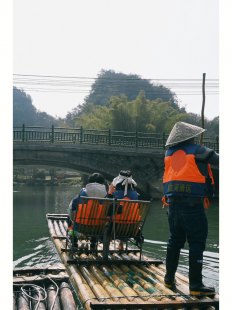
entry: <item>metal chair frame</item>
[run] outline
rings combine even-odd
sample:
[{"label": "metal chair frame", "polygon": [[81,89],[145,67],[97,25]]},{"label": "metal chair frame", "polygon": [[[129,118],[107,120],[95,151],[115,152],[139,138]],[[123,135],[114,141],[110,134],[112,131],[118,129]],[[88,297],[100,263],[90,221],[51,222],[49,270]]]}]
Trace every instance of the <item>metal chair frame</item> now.
[{"label": "metal chair frame", "polygon": [[83,239],[90,241],[93,237],[96,240],[97,244],[101,242],[103,245],[103,250],[91,249],[80,249],[76,247],[76,242],[70,241],[70,253],[73,258],[73,254],[101,252],[104,260],[108,260],[108,256],[110,252],[109,248],[111,240],[119,239],[126,243],[126,249],[118,252],[123,253],[128,253],[128,242],[135,238],[137,240],[136,245],[140,253],[140,259],[141,261],[142,249],[142,231],[148,212],[150,201],[105,198],[87,197],[81,196],[82,203],[79,204],[79,210],[77,223],[78,227],[78,236],[76,241]]}]

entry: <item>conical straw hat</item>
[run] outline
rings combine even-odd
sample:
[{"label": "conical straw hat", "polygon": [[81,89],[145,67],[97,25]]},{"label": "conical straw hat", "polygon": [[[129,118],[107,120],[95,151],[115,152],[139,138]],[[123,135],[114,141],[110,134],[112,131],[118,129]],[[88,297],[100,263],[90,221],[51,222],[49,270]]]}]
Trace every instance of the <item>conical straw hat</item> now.
[{"label": "conical straw hat", "polygon": [[172,129],[166,142],[166,145],[164,146],[172,146],[184,141],[188,140],[199,135],[205,131],[206,130],[202,128],[188,123],[182,122],[177,122]]}]

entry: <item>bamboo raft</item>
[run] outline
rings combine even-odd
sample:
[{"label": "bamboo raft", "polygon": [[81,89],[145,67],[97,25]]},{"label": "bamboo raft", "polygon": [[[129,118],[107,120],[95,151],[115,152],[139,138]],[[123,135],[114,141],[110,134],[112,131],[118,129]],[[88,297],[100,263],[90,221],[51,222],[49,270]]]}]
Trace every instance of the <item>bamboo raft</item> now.
[{"label": "bamboo raft", "polygon": [[75,254],[71,253],[67,240],[68,214],[47,214],[48,227],[52,240],[69,276],[69,279],[81,302],[83,309],[166,309],[192,309],[190,310],[205,309],[210,310],[219,309],[219,295],[208,297],[197,297],[189,295],[188,282],[188,278],[177,272],[176,275],[176,290],[172,291],[164,286],[165,265],[159,260],[153,260],[143,255],[141,260],[141,253],[133,247],[128,246],[125,251],[120,251],[116,250],[117,240],[111,241],[107,260],[104,260],[102,253],[103,245],[99,243],[96,251],[89,251],[90,247],[89,240],[78,240],[78,249],[82,249]]},{"label": "bamboo raft", "polygon": [[13,310],[61,310],[65,309],[70,310],[78,310],[75,295],[69,281],[69,277],[63,264],[59,264],[43,268],[34,266],[29,268],[15,268],[13,272]]}]

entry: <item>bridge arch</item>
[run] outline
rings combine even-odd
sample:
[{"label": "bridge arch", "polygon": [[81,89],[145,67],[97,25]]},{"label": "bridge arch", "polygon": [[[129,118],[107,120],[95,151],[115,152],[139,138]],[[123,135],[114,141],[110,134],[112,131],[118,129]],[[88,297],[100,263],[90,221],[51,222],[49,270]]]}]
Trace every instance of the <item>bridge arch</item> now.
[{"label": "bridge arch", "polygon": [[13,157],[14,165],[42,165],[53,166],[72,169],[88,174],[92,173],[95,171],[102,173],[109,182],[123,169],[131,169],[133,172],[133,176],[138,184],[138,188],[141,193],[147,197],[160,198],[162,189],[163,157],[164,153],[162,149],[157,150],[153,149],[136,149],[94,145],[78,144],[65,144],[55,143],[51,144],[41,143],[34,143],[14,142],[14,152]]}]

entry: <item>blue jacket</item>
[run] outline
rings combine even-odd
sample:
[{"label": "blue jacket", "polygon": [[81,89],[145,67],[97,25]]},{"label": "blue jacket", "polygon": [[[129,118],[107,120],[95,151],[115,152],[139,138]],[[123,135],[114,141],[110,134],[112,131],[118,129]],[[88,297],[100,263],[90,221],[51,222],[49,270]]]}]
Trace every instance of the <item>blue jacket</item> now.
[{"label": "blue jacket", "polygon": [[211,197],[213,193],[213,187],[212,185],[214,182],[209,162],[210,162],[210,158],[215,152],[212,150],[197,144],[183,143],[178,144],[178,145],[171,147],[166,151],[165,158],[165,169],[164,173],[163,182],[164,195],[170,197],[170,196],[203,197]]},{"label": "blue jacket", "polygon": [[113,193],[113,197],[117,198],[118,199],[124,199],[126,197],[130,199],[133,200],[138,200],[138,194],[135,190],[129,189],[128,188],[127,194],[125,197],[124,192],[124,190],[117,190]]}]

